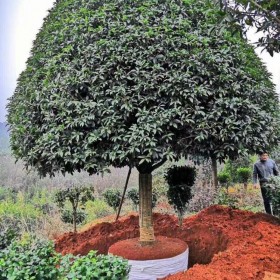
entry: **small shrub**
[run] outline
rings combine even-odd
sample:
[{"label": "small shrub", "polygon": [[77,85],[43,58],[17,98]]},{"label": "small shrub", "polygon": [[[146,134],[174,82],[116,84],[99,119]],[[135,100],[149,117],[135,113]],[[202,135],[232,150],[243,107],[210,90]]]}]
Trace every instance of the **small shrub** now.
[{"label": "small shrub", "polygon": [[117,189],[107,189],[103,194],[103,196],[107,204],[114,209],[114,210],[116,213],[121,202],[121,198],[122,198],[120,191]]},{"label": "small shrub", "polygon": [[179,225],[182,225],[183,216],[187,208],[187,204],[192,197],[192,192],[191,188],[194,184],[196,176],[196,171],[194,167],[186,166],[173,166],[167,170],[167,173],[165,174],[165,178],[169,186],[167,193],[168,200],[170,204],[174,207],[174,210],[178,213]]},{"label": "small shrub", "polygon": [[127,277],[129,270],[128,264],[127,260],[124,260],[120,258],[109,255],[96,255],[96,251],[91,251],[87,256],[83,256],[75,259],[72,264],[68,273],[67,273],[65,278],[71,280],[81,279],[82,280],[89,280],[87,279],[96,280],[102,279],[105,280],[123,280],[128,279]]},{"label": "small shrub", "polygon": [[55,253],[53,244],[49,242],[36,240],[34,243],[29,240],[24,243],[17,241],[12,242],[6,249],[0,251],[0,279],[3,280],[9,279],[18,280],[28,280],[32,279],[37,280],[51,280],[58,279],[59,273],[56,267],[59,265],[59,256]]},{"label": "small shrub", "polygon": [[77,230],[77,224],[79,221],[78,215],[79,209],[80,206],[85,207],[85,203],[90,200],[94,200],[93,194],[94,190],[93,188],[89,187],[82,187],[74,186],[71,188],[66,188],[68,189],[58,191],[55,195],[55,202],[60,208],[64,208],[66,201],[69,201],[72,207],[71,211],[73,218],[72,218],[74,230],[75,233]]},{"label": "small shrub", "polygon": [[234,209],[237,209],[238,199],[234,196],[223,190],[221,190],[216,200],[216,203],[220,205],[225,205],[230,207]]},{"label": "small shrub", "polygon": [[2,250],[9,246],[13,240],[19,236],[19,231],[17,227],[13,227],[15,228],[9,228],[2,230],[1,228],[0,235],[0,250]]},{"label": "small shrub", "polygon": [[252,171],[251,168],[245,167],[241,167],[236,170],[238,171],[236,171],[239,182],[243,183],[244,185],[244,189],[247,190],[248,183],[250,180],[252,175]]},{"label": "small shrub", "polygon": [[86,204],[86,212],[87,214],[86,221],[89,222],[95,219],[107,216],[108,215],[112,214],[112,208],[108,206],[108,204],[102,199],[96,199],[93,201],[88,201]]},{"label": "small shrub", "polygon": [[128,262],[118,257],[103,255],[97,255],[95,251],[91,251],[87,256],[78,256],[68,255],[64,256],[54,251],[54,244],[51,242],[36,239],[32,241],[30,238],[24,241],[14,241],[7,247],[0,251],[0,280],[5,280],[9,279],[18,280],[74,280],[80,279],[83,280],[97,280],[101,279],[106,280],[126,280],[129,270]]},{"label": "small shrub", "polygon": [[231,179],[230,173],[225,171],[218,173],[218,180],[222,187],[225,187],[228,192],[228,189]]}]

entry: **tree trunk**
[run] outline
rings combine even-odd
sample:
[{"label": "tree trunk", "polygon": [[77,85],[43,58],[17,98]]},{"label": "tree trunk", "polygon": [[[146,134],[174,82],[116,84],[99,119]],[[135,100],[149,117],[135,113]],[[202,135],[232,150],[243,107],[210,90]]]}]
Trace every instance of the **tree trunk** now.
[{"label": "tree trunk", "polygon": [[140,234],[140,238],[139,240],[141,245],[150,245],[155,241],[153,225],[152,218],[152,174],[150,173],[147,174],[139,173],[139,200],[140,198],[139,205],[139,218]]},{"label": "tree trunk", "polygon": [[77,209],[73,209],[73,219],[74,233],[77,233]]},{"label": "tree trunk", "polygon": [[211,157],[212,165],[212,173],[213,181],[214,189],[217,190],[218,188],[218,183],[217,168],[217,161],[215,157]]}]

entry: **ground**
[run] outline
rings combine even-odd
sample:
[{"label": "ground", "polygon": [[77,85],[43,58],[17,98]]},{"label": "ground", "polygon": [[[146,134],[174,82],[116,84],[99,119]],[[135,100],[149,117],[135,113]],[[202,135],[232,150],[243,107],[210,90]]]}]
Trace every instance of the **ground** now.
[{"label": "ground", "polygon": [[[166,280],[238,280],[255,279],[253,280],[270,279],[279,279],[274,275],[280,274],[280,220],[272,216],[261,213],[256,214],[248,211],[236,210],[227,207],[215,205],[208,208],[200,212],[196,215],[185,219],[182,228],[178,226],[176,217],[169,215],[154,213],[154,226],[156,236],[166,236],[180,239],[186,242],[190,248],[189,265],[190,269],[183,273],[167,277]],[[94,225],[88,229],[76,235],[72,233],[68,233],[61,236],[56,239],[56,250],[61,253],[86,254],[92,249],[97,250],[101,253],[106,254],[111,245],[120,240],[124,240],[130,238],[135,238],[139,236],[138,215],[129,215],[120,219],[119,221],[110,223],[106,222]]]}]

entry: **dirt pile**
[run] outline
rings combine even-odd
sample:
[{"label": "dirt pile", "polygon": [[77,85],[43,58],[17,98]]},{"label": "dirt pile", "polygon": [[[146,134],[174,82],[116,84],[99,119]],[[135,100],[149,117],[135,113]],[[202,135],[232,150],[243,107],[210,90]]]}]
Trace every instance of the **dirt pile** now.
[{"label": "dirt pile", "polygon": [[[154,222],[155,234],[170,237],[178,238],[184,241],[188,244],[190,250],[189,263],[190,269],[183,273],[165,278],[171,280],[181,280],[185,279],[192,280],[230,280],[263,279],[266,272],[280,274],[280,220],[274,217],[260,213],[256,214],[247,211],[235,210],[221,206],[212,206],[191,217],[185,219],[181,228],[177,224],[177,219],[176,217],[154,213]],[[121,218],[118,222],[98,224],[84,232],[75,235],[72,233],[65,234],[56,240],[56,250],[61,253],[86,254],[92,249],[97,250],[101,253],[106,254],[110,246],[117,241],[139,236],[138,216],[132,215]]]}]

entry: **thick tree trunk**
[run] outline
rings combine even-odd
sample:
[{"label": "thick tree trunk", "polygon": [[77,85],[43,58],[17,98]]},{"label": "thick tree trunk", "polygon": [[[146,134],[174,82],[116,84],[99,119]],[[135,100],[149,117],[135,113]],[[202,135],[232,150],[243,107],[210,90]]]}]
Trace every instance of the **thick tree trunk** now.
[{"label": "thick tree trunk", "polygon": [[140,237],[139,242],[140,240],[141,245],[150,245],[155,241],[153,225],[152,218],[152,174],[150,173],[147,174],[139,173],[139,200],[140,198],[139,205],[139,217],[140,233]]},{"label": "thick tree trunk", "polygon": [[212,157],[211,159],[212,165],[212,173],[213,181],[214,189],[217,190],[218,188],[218,183],[217,168],[217,162],[216,158]]}]

